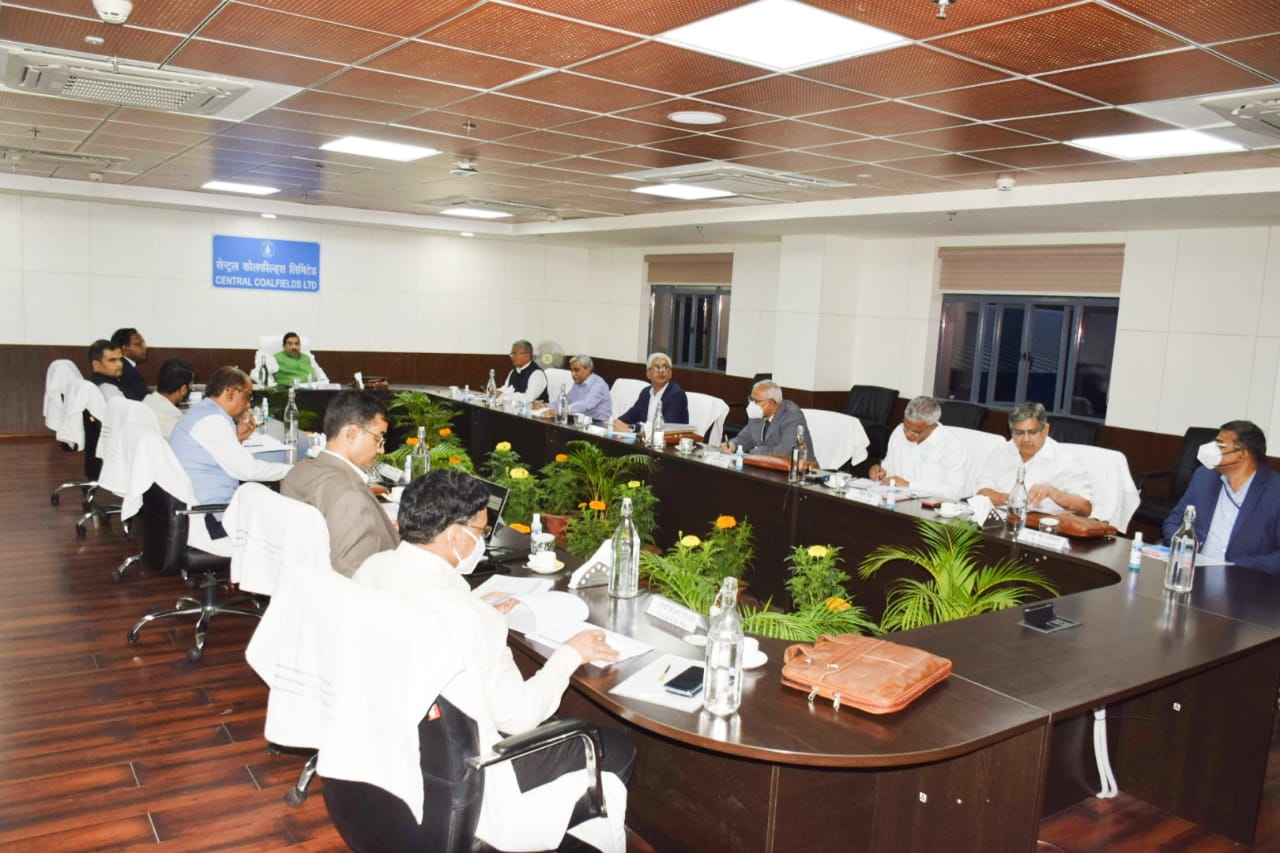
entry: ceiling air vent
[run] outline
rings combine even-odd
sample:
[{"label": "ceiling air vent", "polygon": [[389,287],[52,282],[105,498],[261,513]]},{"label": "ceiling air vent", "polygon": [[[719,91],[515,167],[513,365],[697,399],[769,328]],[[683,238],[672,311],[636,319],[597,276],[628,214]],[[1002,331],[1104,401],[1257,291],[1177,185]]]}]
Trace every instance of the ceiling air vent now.
[{"label": "ceiling air vent", "polygon": [[618,174],[613,177],[653,184],[675,184],[690,185],[742,195],[765,195],[769,193],[819,188],[846,187],[847,183],[773,170],[738,165],[726,162],[711,161],[704,163]]},{"label": "ceiling air vent", "polygon": [[1201,100],[1201,105],[1240,127],[1253,132],[1273,136],[1280,136],[1280,87],[1262,90],[1252,90],[1247,92]]}]

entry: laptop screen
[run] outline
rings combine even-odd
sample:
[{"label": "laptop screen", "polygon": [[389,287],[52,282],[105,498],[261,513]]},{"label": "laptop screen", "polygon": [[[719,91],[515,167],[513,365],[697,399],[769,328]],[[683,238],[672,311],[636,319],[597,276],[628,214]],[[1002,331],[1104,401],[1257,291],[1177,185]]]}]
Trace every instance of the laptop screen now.
[{"label": "laptop screen", "polygon": [[509,490],[505,487],[479,477],[472,477],[484,485],[488,493],[488,500],[486,510],[487,517],[484,538],[486,545],[490,544],[499,527],[499,522],[508,498]]}]

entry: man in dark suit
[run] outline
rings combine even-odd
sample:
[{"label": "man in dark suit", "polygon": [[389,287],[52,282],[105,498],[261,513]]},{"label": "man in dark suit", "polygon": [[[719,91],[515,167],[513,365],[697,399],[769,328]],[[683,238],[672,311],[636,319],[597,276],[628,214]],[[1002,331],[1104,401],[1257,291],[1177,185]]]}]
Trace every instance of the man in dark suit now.
[{"label": "man in dark suit", "polygon": [[805,428],[806,442],[811,444],[807,423],[801,408],[792,401],[784,400],[780,386],[770,380],[763,380],[753,385],[747,410],[749,420],[747,425],[731,442],[726,440],[722,449],[726,452],[732,452],[734,443],[741,445],[745,453],[785,455],[790,453],[795,444],[798,426]]},{"label": "man in dark suit", "polygon": [[658,401],[662,403],[664,423],[690,424],[687,396],[679,384],[674,381],[671,360],[665,353],[656,352],[648,355],[646,376],[651,386],[642,390],[633,406],[617,418],[614,425],[615,430],[626,431],[640,424],[652,421]]},{"label": "man in dark suit", "polygon": [[112,344],[121,350],[124,360],[123,372],[120,377],[121,390],[128,399],[142,401],[149,393],[148,385],[137,366],[146,361],[148,354],[148,345],[136,328],[122,328],[115,331],[111,339]]},{"label": "man in dark suit", "polygon": [[385,407],[377,397],[365,391],[344,391],[333,398],[326,410],[324,424],[327,444],[315,459],[300,461],[281,482],[281,494],[315,506],[324,516],[330,535],[331,562],[336,571],[349,577],[370,555],[395,548],[399,541],[397,530],[372,492],[363,472],[374,460],[384,446],[388,426]]},{"label": "man in dark suit", "polygon": [[1163,524],[1165,539],[1170,538],[1180,525],[1186,505],[1194,505],[1196,509],[1195,533],[1202,543],[1201,553],[1208,561],[1223,561],[1280,574],[1280,475],[1266,465],[1266,438],[1260,428],[1248,421],[1236,420],[1222,425],[1214,441],[1201,446],[1197,456],[1203,466],[1196,471],[1186,492]]}]

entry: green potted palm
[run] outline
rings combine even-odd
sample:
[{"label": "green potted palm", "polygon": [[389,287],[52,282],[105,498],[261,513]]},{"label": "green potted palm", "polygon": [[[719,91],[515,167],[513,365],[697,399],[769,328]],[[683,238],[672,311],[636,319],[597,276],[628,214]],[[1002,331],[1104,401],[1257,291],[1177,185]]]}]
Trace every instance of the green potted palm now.
[{"label": "green potted palm", "polygon": [[410,434],[402,445],[381,455],[377,461],[402,470],[406,458],[412,453],[418,442],[417,434],[420,429],[424,432],[429,449],[432,469],[456,468],[469,473],[474,473],[474,466],[465,447],[454,433],[451,424],[459,412],[445,403],[436,401],[424,392],[403,391],[395,393],[388,408],[392,424]]},{"label": "green potted palm", "polygon": [[[618,486],[631,480],[636,475],[653,467],[653,459],[643,454],[629,454],[621,456],[609,456],[593,443],[581,439],[566,443],[566,452],[558,454],[540,470],[539,496],[545,530],[556,534],[561,545],[566,544],[564,529],[571,517],[587,512],[605,513]],[[580,525],[580,529],[591,526],[593,531],[604,524],[600,518],[594,517]]]},{"label": "green potted palm", "polygon": [[886,632],[903,630],[1013,607],[1040,594],[1057,595],[1056,590],[1038,570],[1007,558],[987,567],[979,566],[975,553],[983,541],[977,526],[958,518],[946,524],[929,519],[918,519],[917,524],[924,547],[916,548],[882,545],[873,550],[859,566],[860,577],[869,578],[889,563],[904,561],[925,570],[928,579],[900,578],[890,585],[881,626]]},{"label": "green potted palm", "polygon": [[769,601],[761,607],[746,607],[742,616],[744,631],[761,636],[797,642],[813,642],[824,634],[836,635],[848,633],[875,634],[880,632],[879,627],[867,617],[864,609],[853,604],[843,585],[850,577],[839,566],[839,546],[816,544],[794,547],[787,559],[790,576],[785,584],[792,599],[793,610],[789,612],[775,610]]}]

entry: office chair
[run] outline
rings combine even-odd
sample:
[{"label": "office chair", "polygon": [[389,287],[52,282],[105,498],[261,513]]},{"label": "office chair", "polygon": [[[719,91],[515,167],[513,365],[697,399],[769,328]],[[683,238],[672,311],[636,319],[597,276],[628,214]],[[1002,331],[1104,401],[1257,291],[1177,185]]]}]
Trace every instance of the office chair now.
[{"label": "office chair", "polygon": [[[1136,520],[1160,527],[1184,494],[1197,467],[1196,453],[1199,446],[1216,438],[1218,429],[1209,427],[1189,427],[1184,434],[1174,465],[1170,469],[1145,472],[1139,478],[1137,486],[1141,497],[1139,505],[1134,515]],[[1160,479],[1169,480],[1168,492],[1165,496],[1146,494],[1147,483]]]},{"label": "office chair", "polygon": [[65,482],[56,487],[50,498],[52,505],[58,506],[60,502],[60,492],[66,489],[79,488],[82,493],[82,505],[86,512],[90,509],[93,491],[97,486],[97,479],[101,466],[101,461],[95,453],[107,407],[101,391],[91,381],[80,379],[72,384],[63,404],[60,421],[55,431],[56,438],[64,449],[71,452],[80,451],[84,453],[84,480]]},{"label": "office chair", "polygon": [[687,392],[687,396],[690,422],[694,429],[701,433],[703,440],[713,447],[718,447],[723,437],[725,420],[730,410],[729,405],[721,398],[698,392]]},{"label": "office chair", "polygon": [[1066,416],[1055,415],[1050,417],[1051,430],[1050,434],[1057,442],[1084,445],[1096,445],[1097,433],[1101,425],[1096,421]]},{"label": "office chair", "polygon": [[949,427],[963,428],[977,430],[981,430],[989,410],[984,406],[969,402],[946,399],[940,399],[939,403],[941,408],[941,415],[940,422]]},{"label": "office chair", "polygon": [[842,413],[817,409],[803,408],[802,412],[809,427],[809,443],[810,455],[822,469],[837,470],[848,464],[852,469],[867,459],[868,439],[860,421],[856,418]]},{"label": "office chair", "polygon": [[870,458],[883,459],[886,452],[889,433],[888,422],[898,398],[898,390],[876,386],[854,385],[850,390],[844,410],[845,414],[858,418],[861,422],[870,442],[868,451]]}]

